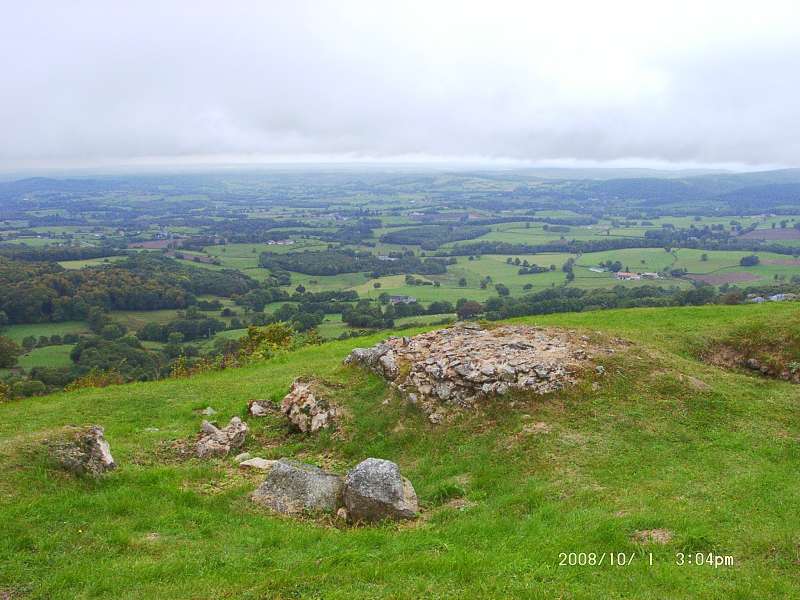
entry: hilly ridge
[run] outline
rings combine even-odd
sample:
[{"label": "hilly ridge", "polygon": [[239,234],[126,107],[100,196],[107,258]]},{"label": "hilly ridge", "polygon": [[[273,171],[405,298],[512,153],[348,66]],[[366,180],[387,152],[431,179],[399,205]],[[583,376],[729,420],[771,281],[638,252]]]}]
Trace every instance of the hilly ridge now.
[{"label": "hilly ridge", "polygon": [[[604,360],[605,371],[557,394],[492,401],[444,426],[432,426],[421,411],[398,400],[378,377],[340,363],[352,347],[377,343],[385,334],[303,348],[258,365],[179,379],[87,390],[0,404],[0,512],[7,532],[0,541],[0,588],[39,597],[178,598],[398,597],[614,597],[624,595],[645,598],[791,597],[797,589],[800,489],[795,471],[800,452],[797,386],[709,365],[698,360],[698,349],[747,322],[755,331],[798,319],[798,308],[785,304],[601,311],[520,319],[515,322],[608,333],[632,342],[630,348]],[[201,420],[196,410],[212,405],[220,421],[244,415],[249,398],[280,399],[296,375],[312,375],[340,384],[337,400],[351,414],[339,430],[316,437],[291,435],[278,420],[249,421],[254,433],[246,449],[267,458],[292,457],[339,470],[372,455],[396,461],[416,487],[424,513],[414,525],[339,529],[331,523],[289,521],[261,511],[246,499],[260,478],[239,472],[228,460],[205,462],[182,458],[178,449],[193,438]],[[41,450],[41,440],[64,425],[102,423],[120,468],[101,481],[72,479],[52,470]],[[560,566],[560,553],[620,551],[634,557],[628,566]],[[677,552],[733,555],[734,566],[718,568],[676,564]],[[640,543],[637,532],[669,531],[667,544]]]}]

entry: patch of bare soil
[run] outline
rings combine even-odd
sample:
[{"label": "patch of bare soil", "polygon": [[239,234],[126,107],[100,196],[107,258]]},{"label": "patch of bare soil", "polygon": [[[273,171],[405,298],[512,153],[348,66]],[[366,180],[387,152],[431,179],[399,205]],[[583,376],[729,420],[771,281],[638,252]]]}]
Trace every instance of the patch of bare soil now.
[{"label": "patch of bare soil", "polygon": [[787,363],[784,358],[776,354],[770,355],[760,351],[757,356],[752,353],[748,353],[726,344],[718,344],[705,352],[702,357],[705,362],[728,369],[744,369],[767,377],[784,380],[794,383],[800,383],[800,364],[792,362]]},{"label": "patch of bare soil", "polygon": [[646,543],[661,544],[667,544],[673,539],[673,533],[666,529],[650,529],[648,530],[640,530],[633,533],[632,538],[633,542],[648,544]]},{"label": "patch of bare soil", "polygon": [[711,389],[711,386],[696,377],[680,374],[678,376],[679,381],[687,383],[696,390],[701,391],[707,391]]},{"label": "patch of bare soil", "polygon": [[754,274],[746,272],[729,272],[731,273],[701,274],[690,274],[686,276],[692,280],[706,283],[712,285],[720,285],[728,283],[745,282],[758,280],[761,278]]}]

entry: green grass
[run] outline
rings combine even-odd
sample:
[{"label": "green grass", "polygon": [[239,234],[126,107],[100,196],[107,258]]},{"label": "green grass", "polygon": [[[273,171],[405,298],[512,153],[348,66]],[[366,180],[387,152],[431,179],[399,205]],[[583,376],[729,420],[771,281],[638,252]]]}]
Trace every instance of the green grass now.
[{"label": "green grass", "polygon": [[[767,327],[798,318],[798,305],[788,304],[606,311],[521,319],[530,323],[598,330],[633,341],[634,345],[605,361],[606,373],[553,396],[519,400],[515,407],[498,400],[445,426],[432,427],[418,410],[393,399],[379,378],[340,365],[349,348],[374,343],[386,334],[305,348],[263,364],[180,380],[118,386],[0,404],[0,589],[18,589],[34,598],[497,598],[797,598],[800,486],[796,468],[800,458],[797,386],[707,366],[694,358],[692,347],[745,323]],[[248,398],[281,399],[293,378],[304,373],[341,383],[335,398],[349,413],[339,434],[305,437],[288,434],[276,419],[248,419],[253,430],[246,449],[265,458],[292,456],[342,471],[371,455],[395,460],[413,483],[423,506],[423,518],[411,525],[340,529],[321,522],[283,519],[252,506],[247,497],[263,477],[241,474],[227,461],[180,460],[169,448],[175,441],[192,441],[202,419],[193,411],[211,404],[220,422],[244,413]],[[39,440],[67,424],[102,423],[120,467],[101,481],[73,479],[48,468]],[[631,566],[559,567],[560,552],[625,552],[636,557]],[[676,552],[710,552],[734,556],[734,567],[677,566]],[[668,545],[643,547],[630,540],[634,530],[667,528],[675,535]],[[550,425],[550,433],[524,434],[523,425],[541,421]],[[700,379],[709,387],[694,386],[684,376]],[[463,495],[461,509],[447,500]]]},{"label": "green grass", "polygon": [[64,321],[66,322],[31,324],[9,325],[0,329],[0,334],[10,338],[19,343],[26,337],[33,336],[38,339],[41,336],[51,336],[57,334],[62,336],[69,333],[86,333],[89,331],[86,323],[78,321]]},{"label": "green grass", "polygon": [[127,257],[121,256],[114,256],[108,257],[82,260],[60,261],[58,264],[67,269],[79,269],[87,267],[105,265],[103,264],[108,264],[125,259]]},{"label": "green grass", "polygon": [[55,368],[62,367],[68,367],[72,365],[70,357],[70,353],[74,346],[72,345],[56,345],[40,348],[36,348],[20,357],[17,365],[25,370],[29,370],[34,367],[51,367]]}]

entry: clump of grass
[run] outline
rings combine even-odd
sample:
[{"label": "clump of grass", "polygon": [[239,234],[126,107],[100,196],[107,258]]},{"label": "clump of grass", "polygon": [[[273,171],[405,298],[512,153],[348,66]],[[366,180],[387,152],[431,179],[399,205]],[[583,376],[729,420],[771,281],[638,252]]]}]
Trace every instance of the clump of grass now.
[{"label": "clump of grass", "polygon": [[453,482],[444,482],[437,487],[431,495],[429,503],[432,506],[439,506],[445,504],[451,500],[464,497],[466,493],[463,487]]}]

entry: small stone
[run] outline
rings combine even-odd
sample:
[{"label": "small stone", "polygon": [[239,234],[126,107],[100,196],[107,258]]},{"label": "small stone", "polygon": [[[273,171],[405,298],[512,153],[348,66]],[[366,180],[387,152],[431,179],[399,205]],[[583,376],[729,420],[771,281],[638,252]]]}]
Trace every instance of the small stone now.
[{"label": "small stone", "polygon": [[212,416],[218,413],[217,412],[217,411],[213,409],[213,408],[209,406],[202,410],[200,413],[201,414],[205,416]]},{"label": "small stone", "polygon": [[347,521],[348,519],[348,513],[347,511],[344,507],[340,507],[336,512],[336,517],[341,520],[343,521]]},{"label": "small stone", "polygon": [[244,460],[238,464],[240,468],[261,470],[262,471],[269,471],[278,461],[273,460],[269,460],[257,457]]},{"label": "small stone", "polygon": [[274,406],[269,400],[253,400],[248,403],[248,411],[251,416],[260,417],[265,416],[276,409]]},{"label": "small stone", "polygon": [[603,375],[605,372],[605,367],[602,365],[597,365],[595,369],[596,373],[599,375]]},{"label": "small stone", "polygon": [[242,463],[241,462],[249,459],[253,456],[248,452],[244,452],[239,454],[233,459],[238,463]]},{"label": "small stone", "polygon": [[225,428],[220,429],[207,421],[203,421],[201,425],[201,435],[196,445],[195,450],[196,455],[200,458],[205,458],[217,456],[225,456],[229,454],[231,450],[235,450],[241,448],[244,443],[248,430],[248,426],[238,417],[233,417]]}]

